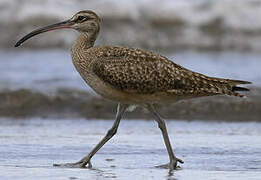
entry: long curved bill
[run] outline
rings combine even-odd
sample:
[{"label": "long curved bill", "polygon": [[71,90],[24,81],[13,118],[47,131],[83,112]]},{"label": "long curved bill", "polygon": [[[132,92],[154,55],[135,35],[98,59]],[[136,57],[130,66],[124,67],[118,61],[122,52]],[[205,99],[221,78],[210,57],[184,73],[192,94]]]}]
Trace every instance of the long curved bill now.
[{"label": "long curved bill", "polygon": [[16,47],[20,46],[21,44],[32,37],[41,33],[42,33],[58,29],[69,28],[73,25],[73,22],[69,20],[66,21],[65,21],[58,23],[54,24],[38,29],[35,30],[25,36],[16,43],[15,46]]}]

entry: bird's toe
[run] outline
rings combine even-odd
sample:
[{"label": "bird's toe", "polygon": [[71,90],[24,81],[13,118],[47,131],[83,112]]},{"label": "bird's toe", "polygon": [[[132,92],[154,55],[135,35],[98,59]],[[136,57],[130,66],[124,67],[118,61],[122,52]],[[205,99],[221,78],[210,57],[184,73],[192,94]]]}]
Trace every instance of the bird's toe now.
[{"label": "bird's toe", "polygon": [[86,167],[86,163],[81,162],[77,162],[75,163],[69,163],[57,164],[53,164],[54,168],[55,167],[70,168],[91,168],[91,164],[90,164]]}]

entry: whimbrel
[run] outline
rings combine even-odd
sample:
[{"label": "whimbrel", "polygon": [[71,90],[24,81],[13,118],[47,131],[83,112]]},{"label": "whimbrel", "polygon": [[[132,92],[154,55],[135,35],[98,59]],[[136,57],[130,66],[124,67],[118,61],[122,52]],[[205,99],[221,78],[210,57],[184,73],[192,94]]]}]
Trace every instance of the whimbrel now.
[{"label": "whimbrel", "polygon": [[90,153],[79,161],[74,163],[58,164],[54,164],[54,166],[71,167],[92,167],[91,163],[91,159],[98,150],[109,140],[116,134],[121,119],[124,113],[130,105],[138,105],[147,108],[157,122],[162,133],[169,157],[170,162],[165,166],[172,170],[177,168],[177,163],[183,163],[183,161],[174,155],[168,135],[165,123],[155,108],[155,104],[162,104],[176,102],[180,100],[198,97],[220,95],[226,95],[244,97],[235,91],[248,91],[248,89],[243,87],[238,87],[239,84],[249,84],[251,82],[211,77],[198,73],[186,69],[163,56],[150,52],[139,49],[111,46],[93,46],[98,35],[100,28],[100,19],[93,11],[80,11],[74,15],[71,19],[35,30],[25,36],[16,43],[15,47],[19,46],[28,39],[38,34],[53,30],[65,28],[73,28],[81,33],[73,45],[71,51],[73,63],[78,72],[88,85],[97,93],[105,98],[118,102],[116,118],[114,123],[105,136],[94,148]]}]

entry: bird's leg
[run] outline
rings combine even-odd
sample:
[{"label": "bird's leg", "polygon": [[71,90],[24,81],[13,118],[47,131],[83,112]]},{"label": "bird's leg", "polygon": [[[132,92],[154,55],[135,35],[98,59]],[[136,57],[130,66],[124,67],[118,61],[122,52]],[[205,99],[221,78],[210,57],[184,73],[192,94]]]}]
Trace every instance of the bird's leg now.
[{"label": "bird's leg", "polygon": [[79,161],[74,163],[58,164],[54,164],[54,166],[64,167],[79,168],[85,168],[87,165],[87,168],[91,168],[92,166],[91,162],[90,161],[91,159],[100,148],[109,140],[116,134],[120,121],[122,117],[128,106],[129,105],[119,103],[117,108],[117,112],[115,121],[112,127],[108,131],[106,135],[92,150],[88,155],[84,157]]},{"label": "bird's leg", "polygon": [[166,165],[158,166],[161,167],[169,167],[171,171],[177,168],[177,162],[184,163],[183,161],[175,156],[172,149],[168,135],[168,134],[164,120],[162,119],[156,110],[154,106],[155,105],[149,104],[147,106],[148,109],[153,115],[158,124],[158,126],[160,129],[162,133],[163,137],[168,153],[170,161],[170,163]]}]

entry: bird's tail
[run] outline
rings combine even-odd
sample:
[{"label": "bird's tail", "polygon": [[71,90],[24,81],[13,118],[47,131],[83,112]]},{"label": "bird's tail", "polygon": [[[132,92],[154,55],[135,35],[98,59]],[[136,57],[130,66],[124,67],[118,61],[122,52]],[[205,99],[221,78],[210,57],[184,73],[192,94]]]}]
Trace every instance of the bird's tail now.
[{"label": "bird's tail", "polygon": [[238,91],[249,91],[249,89],[244,87],[237,86],[237,85],[244,84],[251,84],[251,82],[247,81],[236,80],[224,79],[230,87],[232,87],[230,92],[226,94],[240,97],[245,97],[245,96],[239,93],[236,92]]}]

